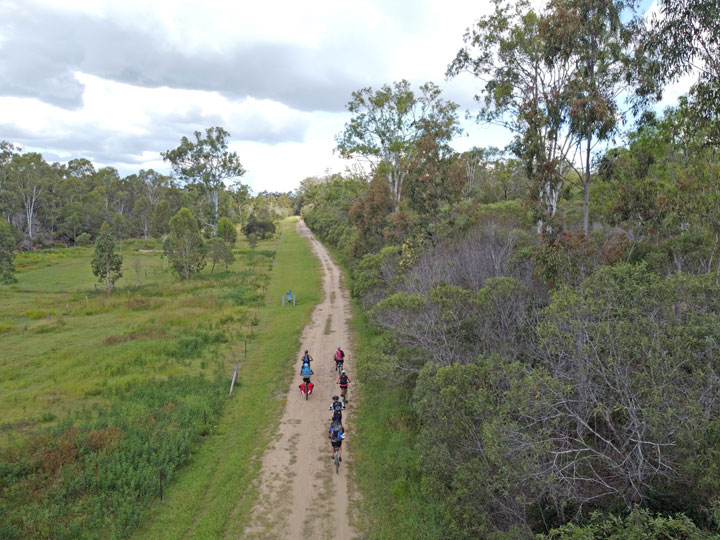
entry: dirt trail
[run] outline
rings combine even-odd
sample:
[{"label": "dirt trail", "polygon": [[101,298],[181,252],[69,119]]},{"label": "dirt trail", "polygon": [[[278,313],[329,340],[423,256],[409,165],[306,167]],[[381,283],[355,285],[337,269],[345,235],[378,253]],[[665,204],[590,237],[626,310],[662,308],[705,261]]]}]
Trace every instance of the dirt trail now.
[{"label": "dirt trail", "polygon": [[[324,301],[315,308],[310,323],[303,332],[301,344],[293,364],[294,378],[288,391],[286,407],[281,421],[278,435],[263,457],[260,478],[260,500],[253,512],[250,524],[242,537],[255,540],[284,539],[327,539],[339,540],[350,539],[356,536],[350,525],[351,498],[349,493],[348,468],[352,468],[352,405],[354,381],[353,356],[348,339],[347,321],[350,316],[349,302],[346,291],[340,287],[340,272],[325,249],[314,237],[301,220],[298,224],[298,233],[310,239],[313,251],[320,261],[323,272]],[[328,436],[331,414],[328,409],[333,395],[339,393],[332,356],[339,344],[346,353],[346,370],[351,380],[348,396],[350,401],[342,419],[348,434],[343,446],[343,458],[339,474],[335,473]],[[315,385],[313,394],[307,400],[299,393],[301,357],[306,348],[314,358],[312,380]]]}]

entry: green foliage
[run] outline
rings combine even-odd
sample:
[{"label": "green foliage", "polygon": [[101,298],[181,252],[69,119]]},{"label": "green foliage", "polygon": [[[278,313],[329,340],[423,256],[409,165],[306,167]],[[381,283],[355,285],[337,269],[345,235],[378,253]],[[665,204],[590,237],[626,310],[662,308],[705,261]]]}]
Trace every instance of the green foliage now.
[{"label": "green foliage", "polygon": [[263,239],[267,236],[265,235],[274,233],[276,229],[275,224],[268,218],[260,218],[254,213],[249,216],[247,224],[243,228],[243,232],[249,239],[251,235],[255,235],[258,238]]},{"label": "green foliage", "polygon": [[337,174],[320,179],[312,178],[304,180],[301,187],[304,201],[303,216],[308,225],[320,239],[345,255],[351,255],[357,239],[357,234],[349,222],[349,213],[351,208],[368,189],[368,185],[364,179],[352,176],[347,177]]},{"label": "green foliage", "polygon": [[655,516],[643,509],[638,509],[623,518],[613,515],[605,515],[594,513],[587,524],[569,524],[553,530],[550,533],[536,536],[537,540],[612,540],[621,538],[625,540],[641,540],[652,539],[675,540],[709,540],[716,537],[715,535],[698,529],[696,525],[688,518],[682,514],[674,516]]},{"label": "green foliage", "polygon": [[223,238],[215,237],[208,240],[207,251],[207,255],[212,262],[211,274],[214,270],[215,265],[219,262],[224,262],[227,270],[230,264],[234,262],[235,258],[233,252]]},{"label": "green foliage", "polygon": [[11,226],[4,221],[0,221],[0,283],[7,284],[13,283],[17,281],[14,275],[15,271],[14,261],[17,238]]},{"label": "green foliage", "polygon": [[85,232],[84,232],[80,234],[79,234],[76,239],[76,245],[81,246],[86,246],[90,245],[91,241],[91,238],[89,234]]},{"label": "green foliage", "polygon": [[188,280],[192,274],[200,272],[205,265],[206,248],[201,235],[197,221],[188,208],[183,208],[169,221],[170,234],[164,246],[165,252],[169,259],[174,272],[183,279]]},{"label": "green foliage", "polygon": [[[277,282],[269,283],[268,265],[272,244],[268,242],[253,254],[247,248],[229,273],[212,278],[207,271],[197,280],[177,282],[160,269],[160,253],[137,253],[144,240],[126,241],[123,254],[142,259],[149,272],[141,287],[129,287],[111,299],[93,292],[89,248],[67,248],[19,253],[17,259],[19,286],[3,288],[0,309],[4,374],[0,379],[0,408],[4,412],[0,428],[0,538],[127,538],[132,530],[176,502],[169,521],[182,527],[176,539],[197,527],[205,532],[208,521],[221,530],[208,535],[219,538],[237,499],[228,495],[240,485],[250,485],[257,471],[252,456],[267,443],[265,428],[278,418],[278,403],[266,400],[276,387],[284,360],[293,354],[300,331],[319,296],[316,267],[305,240],[290,231],[284,233],[273,271]],[[286,272],[300,280],[298,293],[306,300],[296,309],[261,316],[251,339],[249,305],[258,306],[262,284],[280,296]],[[241,364],[242,385],[236,385],[234,399],[227,402],[227,373],[231,374],[237,340],[248,339],[248,359]],[[141,538],[171,538],[167,522],[156,531]],[[158,500],[161,468],[165,470],[163,484],[164,500],[150,511],[151,503]],[[225,415],[217,415],[213,404],[222,404]],[[30,318],[26,333],[21,319]],[[46,321],[46,305],[50,309],[51,321]]]},{"label": "green foliage", "polygon": [[461,132],[457,116],[458,104],[440,99],[441,89],[430,81],[421,86],[419,95],[412,91],[408,81],[402,80],[374,91],[368,87],[352,93],[352,98],[347,107],[352,116],[343,133],[338,135],[336,139],[341,156],[348,158],[362,156],[373,161],[374,171],[386,177],[396,209],[404,195],[403,190],[404,182],[410,168],[416,166],[420,160],[417,145],[424,137],[438,145],[444,145]]},{"label": "green foliage", "polygon": [[115,252],[115,244],[114,239],[110,231],[110,227],[106,222],[101,229],[100,234],[95,243],[94,256],[91,262],[93,274],[97,277],[99,282],[105,282],[107,295],[110,296],[111,287],[122,275],[122,268],[123,256]]},{"label": "green foliage", "polygon": [[162,200],[156,205],[152,218],[151,227],[153,235],[158,238],[169,232],[169,222],[172,216],[169,202],[166,200]]},{"label": "green foliage", "polygon": [[218,227],[217,234],[230,248],[234,247],[237,240],[237,231],[234,224],[226,217],[221,217],[218,223]]},{"label": "green foliage", "polygon": [[219,193],[222,189],[226,180],[239,178],[246,172],[239,160],[237,153],[228,151],[228,139],[231,135],[221,127],[212,127],[206,129],[204,136],[200,131],[195,131],[195,141],[191,142],[187,137],[183,137],[180,144],[176,149],[167,151],[162,153],[163,158],[171,163],[174,172],[185,182],[198,183],[209,196],[211,205],[209,223],[213,231],[217,231],[219,216],[220,197]]},{"label": "green foliage", "polygon": [[651,28],[643,37],[640,56],[647,60],[638,66],[638,95],[647,100],[657,100],[661,97],[664,85],[688,74],[695,74],[696,78],[689,94],[689,106],[690,119],[696,130],[705,132],[714,145],[720,144],[720,109],[717,98],[720,78],[720,48],[717,37],[720,30],[720,8],[715,0],[663,0],[658,3],[659,9],[653,13]]},{"label": "green foliage", "polygon": [[161,483],[166,486],[171,482],[178,468],[187,462],[195,445],[210,432],[221,407],[222,401],[219,381],[210,382],[200,377],[182,379],[150,380],[110,399],[108,405],[91,414],[80,414],[66,419],[51,433],[39,434],[19,447],[4,451],[3,467],[0,471],[0,503],[8,509],[0,518],[0,530],[14,531],[22,538],[56,537],[89,538],[101,531],[109,538],[124,538],[136,528],[148,502],[160,495]]}]

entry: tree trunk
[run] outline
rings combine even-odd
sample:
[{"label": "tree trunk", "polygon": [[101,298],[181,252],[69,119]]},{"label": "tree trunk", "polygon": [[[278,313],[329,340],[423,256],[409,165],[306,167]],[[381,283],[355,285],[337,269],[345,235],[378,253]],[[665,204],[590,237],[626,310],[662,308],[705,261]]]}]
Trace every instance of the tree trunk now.
[{"label": "tree trunk", "polygon": [[587,140],[585,169],[584,190],[584,208],[583,229],[586,236],[588,235],[589,231],[589,188],[591,179],[590,175],[591,141],[591,136]]},{"label": "tree trunk", "polygon": [[213,236],[217,236],[217,231],[219,208],[219,193],[217,188],[212,191],[212,200],[214,209],[213,218],[211,225],[213,232]]},{"label": "tree trunk", "polygon": [[108,299],[110,296],[110,274],[111,268],[110,270],[110,265],[107,265],[106,270],[106,292]]}]

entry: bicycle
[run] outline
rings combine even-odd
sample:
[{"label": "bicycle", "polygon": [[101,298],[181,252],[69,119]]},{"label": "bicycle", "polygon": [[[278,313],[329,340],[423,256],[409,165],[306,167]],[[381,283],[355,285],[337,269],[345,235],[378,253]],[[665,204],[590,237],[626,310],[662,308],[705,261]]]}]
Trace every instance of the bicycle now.
[{"label": "bicycle", "polygon": [[339,474],[340,457],[339,456],[339,447],[334,447],[334,457],[333,457],[336,470],[336,474]]},{"label": "bicycle", "polygon": [[310,379],[309,377],[305,377],[307,378],[303,378],[303,382],[300,386],[301,392],[303,392],[305,396],[305,399],[308,400],[309,398],[309,394],[311,393],[312,389]]},{"label": "bicycle", "polygon": [[345,409],[347,404],[347,387],[343,388],[342,387],[340,393],[341,397],[343,406],[343,409]]}]

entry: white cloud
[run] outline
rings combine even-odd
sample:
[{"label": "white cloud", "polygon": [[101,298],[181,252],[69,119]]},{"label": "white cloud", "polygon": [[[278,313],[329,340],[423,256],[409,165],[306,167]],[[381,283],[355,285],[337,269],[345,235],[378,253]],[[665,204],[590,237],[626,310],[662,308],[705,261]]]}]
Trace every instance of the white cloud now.
[{"label": "white cloud", "polygon": [[[248,170],[245,180],[256,190],[286,191],[295,188],[304,177],[345,170],[350,163],[333,154],[334,138],[349,118],[343,109],[352,91],[367,86],[377,87],[406,77],[414,86],[432,80],[445,88],[444,98],[458,102],[463,110],[476,108],[471,96],[479,91],[478,81],[467,75],[443,83],[446,67],[461,47],[463,32],[491,8],[488,4],[469,0],[422,1],[418,0],[383,0],[239,2],[220,0],[62,0],[0,0],[0,137],[62,159],[87,157],[99,165],[115,166],[125,175],[146,167],[167,170],[159,152],[176,147],[181,137],[217,124],[231,132],[231,144]],[[505,131],[464,121],[468,134],[453,143],[460,152],[474,146],[504,146],[511,138]]]}]

